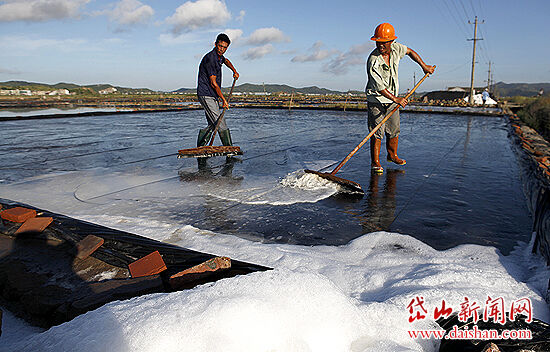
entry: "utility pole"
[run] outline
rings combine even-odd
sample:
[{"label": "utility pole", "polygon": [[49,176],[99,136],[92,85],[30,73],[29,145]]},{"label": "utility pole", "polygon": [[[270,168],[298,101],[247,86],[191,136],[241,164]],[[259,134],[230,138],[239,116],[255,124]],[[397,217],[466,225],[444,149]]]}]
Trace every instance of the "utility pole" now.
[{"label": "utility pole", "polygon": [[[473,41],[473,51],[472,62],[471,79],[470,94],[469,105],[473,105],[474,101],[474,81],[475,61],[476,47],[476,43],[478,40],[482,40],[482,38],[477,38],[477,25],[478,23],[477,16],[475,16],[474,27],[474,38],[472,39],[468,39]],[[469,24],[473,24],[469,21],[468,22]],[[484,24],[484,21],[480,22]]]},{"label": "utility pole", "polygon": [[490,93],[491,89],[491,61],[489,61],[488,77],[487,82],[487,89]]}]

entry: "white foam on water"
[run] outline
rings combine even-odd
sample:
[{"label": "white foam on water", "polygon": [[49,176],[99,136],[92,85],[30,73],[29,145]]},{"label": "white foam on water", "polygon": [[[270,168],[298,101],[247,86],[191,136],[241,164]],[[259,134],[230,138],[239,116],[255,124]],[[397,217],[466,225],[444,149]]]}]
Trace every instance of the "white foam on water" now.
[{"label": "white foam on water", "polygon": [[[438,340],[412,340],[406,332],[411,329],[435,329],[438,325],[430,318],[410,324],[407,306],[415,297],[422,296],[428,309],[433,309],[443,299],[456,310],[465,297],[483,304],[488,297],[502,297],[508,303],[523,297],[532,299],[534,317],[550,321],[550,314],[545,298],[550,273],[543,259],[531,253],[532,243],[522,243],[507,257],[493,247],[464,245],[443,251],[438,251],[407,235],[385,232],[369,233],[343,246],[302,246],[254,242],[234,236],[198,229],[170,218],[155,219],[157,209],[144,207],[140,199],[173,197],[187,199],[195,195],[209,195],[213,187],[237,199],[278,204],[286,200],[294,202],[323,197],[335,191],[302,176],[299,172],[290,174],[281,180],[259,179],[252,182],[232,183],[216,180],[163,184],[161,174],[109,173],[99,169],[37,178],[16,184],[0,185],[0,196],[110,227],[203,252],[270,267],[275,270],[234,277],[180,292],[147,295],[129,300],[113,302],[46,331],[29,327],[6,312],[0,339],[0,351],[195,351],[199,350],[250,351],[438,351]],[[114,195],[98,198],[99,204],[75,200],[74,191],[86,200],[109,192]],[[127,193],[117,191],[150,182]],[[311,182],[313,190],[300,187]]]},{"label": "white foam on water", "polygon": [[9,350],[28,351],[105,351],[195,351],[199,350],[256,351],[438,351],[438,340],[413,340],[407,334],[408,329],[438,329],[432,318],[410,323],[407,306],[412,299],[421,295],[425,300],[427,309],[432,309],[445,299],[448,305],[456,310],[465,297],[483,304],[488,296],[504,298],[507,303],[526,296],[532,300],[534,317],[548,321],[550,314],[544,296],[550,274],[542,258],[530,254],[530,244],[522,243],[507,257],[494,248],[475,245],[464,245],[444,251],[438,251],[409,236],[386,232],[378,232],[365,235],[343,246],[303,246],[258,243],[228,235],[200,230],[187,225],[108,215],[93,215],[82,219],[196,250],[271,267],[275,270],[234,277],[180,292],[147,295],[124,301],[113,302],[44,332],[19,328],[19,339],[10,339]]},{"label": "white foam on water", "polygon": [[302,170],[288,174],[288,175],[280,181],[280,184],[286,187],[296,188],[311,191],[323,191],[330,190],[336,193],[340,188],[337,184],[324,178],[323,178],[311,173],[306,173]]},{"label": "white foam on water", "polygon": [[258,177],[248,180],[225,177],[218,177],[198,172],[187,174],[181,183],[175,175],[151,172],[139,174],[133,171],[115,172],[106,169],[98,168],[88,170],[50,174],[26,179],[18,183],[0,184],[0,197],[12,199],[51,211],[66,213],[82,213],[89,214],[89,208],[96,206],[101,208],[103,213],[109,213],[113,210],[117,212],[113,215],[121,215],[135,207],[135,202],[151,201],[161,203],[187,202],[194,197],[213,197],[243,204],[270,205],[278,206],[300,203],[314,203],[332,196],[340,190],[338,185],[311,174],[306,174],[302,170],[291,173],[279,181],[274,177]]},{"label": "white foam on water", "polygon": [[273,183],[272,179],[263,180],[259,179],[240,188],[235,188],[219,187],[214,189],[210,188],[209,195],[222,199],[245,204],[261,204],[279,206],[300,203],[314,203],[327,198],[333,195],[339,191],[339,185],[309,173],[300,170],[288,174],[277,183]]}]

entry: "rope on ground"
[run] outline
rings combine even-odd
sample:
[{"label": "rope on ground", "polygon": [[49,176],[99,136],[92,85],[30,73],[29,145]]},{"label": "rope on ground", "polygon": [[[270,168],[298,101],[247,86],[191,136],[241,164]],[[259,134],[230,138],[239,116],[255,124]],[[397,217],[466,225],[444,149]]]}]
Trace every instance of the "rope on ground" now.
[{"label": "rope on ground", "polygon": [[[83,202],[87,202],[91,200],[114,194],[136,188],[173,179],[179,178],[179,176],[173,176],[154,181],[149,182],[142,184],[129,187],[119,190],[110,192],[100,195],[89,198],[85,200],[80,198],[76,193],[77,189],[73,192],[74,198],[79,201]],[[302,146],[293,146],[269,152],[256,155],[249,157],[243,158],[242,161],[246,161],[265,156],[278,153],[301,147]],[[136,163],[141,161],[152,160],[169,156],[173,156],[175,154],[170,154],[168,155],[164,155],[162,156],[149,158],[131,162],[123,163],[124,164]],[[209,168],[214,169],[222,168],[226,163],[221,163]],[[315,144],[321,142],[325,143],[328,139],[320,139],[309,145]],[[182,169],[183,165],[182,166],[177,169]]]},{"label": "rope on ground", "polygon": [[[60,161],[69,159],[82,157],[106,153],[113,152],[128,150],[142,147],[144,147],[140,145],[138,146],[127,147],[91,152],[82,154],[70,155],[68,156],[55,158],[55,160],[50,160],[46,159],[41,161],[36,161],[5,166],[0,168],[1,169],[5,169],[7,170],[17,168],[24,165],[35,165],[39,163],[45,163],[47,162],[52,163],[56,163]],[[172,140],[170,141],[166,141],[155,143],[150,144],[152,145],[157,145],[171,143],[176,142],[176,140]],[[178,155],[173,153],[167,156]],[[165,156],[158,157],[157,158],[167,157]],[[148,160],[147,158],[143,160]]]}]

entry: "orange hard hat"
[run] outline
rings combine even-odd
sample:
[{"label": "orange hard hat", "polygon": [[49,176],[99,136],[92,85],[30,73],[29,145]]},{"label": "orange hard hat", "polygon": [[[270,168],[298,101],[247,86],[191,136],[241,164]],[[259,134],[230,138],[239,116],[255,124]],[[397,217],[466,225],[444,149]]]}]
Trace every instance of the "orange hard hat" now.
[{"label": "orange hard hat", "polygon": [[375,35],[371,37],[371,40],[384,42],[393,40],[397,38],[394,28],[390,23],[382,23],[376,27],[374,34]]}]

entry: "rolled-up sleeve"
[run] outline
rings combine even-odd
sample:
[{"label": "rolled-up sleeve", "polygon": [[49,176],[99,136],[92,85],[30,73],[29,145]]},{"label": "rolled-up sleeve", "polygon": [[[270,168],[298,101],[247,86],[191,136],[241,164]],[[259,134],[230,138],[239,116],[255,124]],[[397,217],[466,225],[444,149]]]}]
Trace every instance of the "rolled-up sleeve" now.
[{"label": "rolled-up sleeve", "polygon": [[408,48],[408,47],[400,43],[394,42],[392,45],[397,53],[399,58],[401,59],[406,55]]}]

